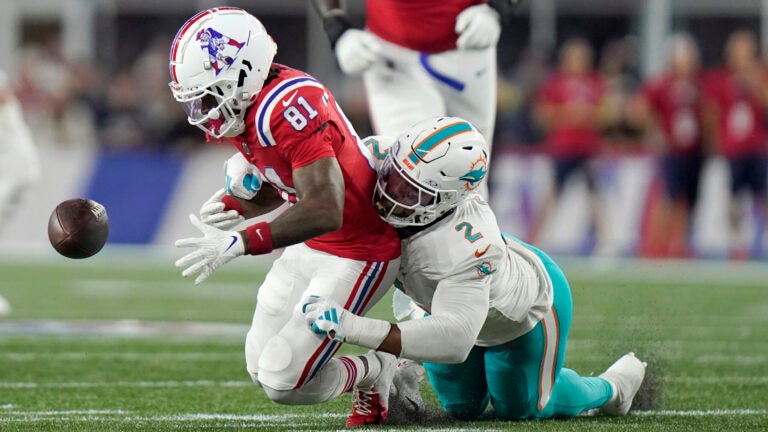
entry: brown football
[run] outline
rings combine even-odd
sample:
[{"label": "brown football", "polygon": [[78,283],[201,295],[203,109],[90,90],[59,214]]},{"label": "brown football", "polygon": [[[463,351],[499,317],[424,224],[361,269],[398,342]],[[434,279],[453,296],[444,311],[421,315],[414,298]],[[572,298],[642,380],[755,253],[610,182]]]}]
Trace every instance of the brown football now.
[{"label": "brown football", "polygon": [[56,251],[67,258],[79,259],[91,257],[100,251],[106,242],[109,231],[109,223],[107,213],[104,206],[92,200],[76,198],[64,201],[57,205],[49,218],[48,229],[49,240]]}]

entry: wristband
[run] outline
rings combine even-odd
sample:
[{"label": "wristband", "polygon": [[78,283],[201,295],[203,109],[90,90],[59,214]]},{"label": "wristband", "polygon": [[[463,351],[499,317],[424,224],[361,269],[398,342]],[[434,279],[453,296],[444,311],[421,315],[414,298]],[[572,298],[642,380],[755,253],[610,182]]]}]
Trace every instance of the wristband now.
[{"label": "wristband", "polygon": [[239,215],[243,216],[244,212],[242,207],[239,201],[232,195],[226,194],[220,201],[225,204],[224,211],[235,210]]},{"label": "wristband", "polygon": [[352,27],[345,12],[341,10],[337,9],[326,14],[323,18],[323,26],[331,44],[332,49],[335,49],[336,44],[342,34]]},{"label": "wristband", "polygon": [[266,222],[260,222],[246,228],[246,243],[248,247],[245,254],[256,255],[265,254],[271,252],[273,249],[273,243],[271,231],[269,224]]},{"label": "wristband", "polygon": [[383,320],[361,317],[354,315],[357,319],[352,327],[353,333],[346,336],[346,342],[356,345],[376,350],[383,342],[389,334],[391,330],[391,323],[387,321]]}]

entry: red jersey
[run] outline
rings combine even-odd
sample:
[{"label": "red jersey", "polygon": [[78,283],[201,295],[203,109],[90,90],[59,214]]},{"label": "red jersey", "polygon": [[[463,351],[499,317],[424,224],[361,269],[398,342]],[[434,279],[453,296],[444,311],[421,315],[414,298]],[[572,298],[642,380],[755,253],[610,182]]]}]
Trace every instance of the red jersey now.
[{"label": "red jersey", "polygon": [[272,65],[281,69],[279,75],[264,86],[253,105],[246,111],[246,131],[232,142],[245,157],[257,167],[267,181],[279,190],[284,199],[292,203],[298,202],[292,176],[293,171],[326,157],[336,157],[341,169],[345,185],[345,196],[342,227],[337,231],[307,240],[306,245],[314,249],[344,258],[368,261],[388,261],[400,256],[400,242],[394,229],[380,218],[371,204],[376,177],[371,154],[359,141],[353,128],[339,107],[330,91],[314,78],[300,71],[279,65]]},{"label": "red jersey", "polygon": [[366,12],[367,18],[366,26],[374,34],[387,41],[412,50],[430,54],[455,49],[458,35],[455,31],[456,19],[459,13],[468,7],[487,2],[487,0],[444,0],[440,1],[428,0],[369,0],[367,4]]},{"label": "red jersey", "polygon": [[[593,155],[597,152],[601,138],[597,123],[591,119],[594,112],[598,109],[605,92],[605,83],[599,75],[591,73],[587,74],[575,74],[555,73],[546,81],[542,84],[536,97],[537,103],[554,106],[557,110],[556,116],[562,117],[555,120],[547,135],[545,144],[550,154],[556,157],[588,157]],[[579,124],[570,124],[562,118],[563,114],[569,118],[573,114],[583,115],[591,118]],[[575,112],[569,113],[569,109]]]},{"label": "red jersey", "polygon": [[737,157],[763,153],[765,148],[766,132],[764,112],[760,103],[749,89],[738,78],[734,73],[724,68],[711,72],[705,83],[705,97],[717,106],[718,114],[718,123],[717,152],[727,157]]},{"label": "red jersey", "polygon": [[652,109],[659,117],[661,129],[670,152],[681,155],[689,155],[699,152],[702,144],[701,93],[701,78],[697,76],[691,79],[677,78],[671,74],[667,73],[654,78],[647,82],[641,89],[641,93]]}]

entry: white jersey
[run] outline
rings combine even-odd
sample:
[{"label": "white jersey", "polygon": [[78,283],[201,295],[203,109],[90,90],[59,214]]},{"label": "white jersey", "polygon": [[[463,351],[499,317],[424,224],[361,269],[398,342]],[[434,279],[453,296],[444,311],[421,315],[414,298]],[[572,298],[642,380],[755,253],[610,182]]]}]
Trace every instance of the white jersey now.
[{"label": "white jersey", "polygon": [[[499,228],[494,213],[480,195],[474,193],[464,201],[449,215],[429,226],[401,240],[401,262],[395,286],[406,294],[420,307],[429,313],[429,317],[400,323],[403,357],[432,361],[450,361],[448,350],[458,342],[457,338],[471,338],[475,345],[492,346],[507,342],[525,334],[537,324],[551,306],[553,299],[552,283],[539,257],[527,247],[511,236],[505,236]],[[371,148],[374,155],[382,159],[393,140],[385,137],[371,137],[363,141]]]}]

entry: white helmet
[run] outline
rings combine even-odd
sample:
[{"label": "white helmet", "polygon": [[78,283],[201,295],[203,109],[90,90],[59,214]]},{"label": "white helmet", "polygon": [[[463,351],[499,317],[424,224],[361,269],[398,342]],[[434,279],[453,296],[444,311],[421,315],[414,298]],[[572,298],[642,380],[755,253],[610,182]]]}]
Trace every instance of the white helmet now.
[{"label": "white helmet", "polygon": [[395,227],[418,226],[429,224],[458,205],[463,199],[480,186],[487,172],[488,149],[486,141],[476,128],[463,119],[452,117],[438,117],[421,121],[400,136],[391,148],[379,173],[374,198],[374,205],[382,218]]},{"label": "white helmet", "polygon": [[220,7],[202,11],[191,18],[180,28],[170,49],[170,71],[172,80],[169,84],[176,100],[184,104],[189,123],[199,127],[213,138],[232,137],[241,134],[245,128],[244,118],[246,110],[262,88],[277,50],[276,45],[260,21],[240,8],[230,7]]}]

